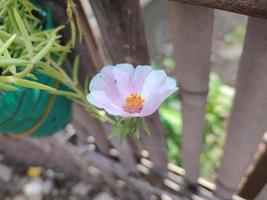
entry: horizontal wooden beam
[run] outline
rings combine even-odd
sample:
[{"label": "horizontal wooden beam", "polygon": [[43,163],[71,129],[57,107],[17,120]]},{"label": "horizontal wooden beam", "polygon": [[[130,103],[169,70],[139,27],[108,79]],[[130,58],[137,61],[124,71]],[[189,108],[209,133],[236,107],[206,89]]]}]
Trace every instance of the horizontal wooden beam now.
[{"label": "horizontal wooden beam", "polygon": [[255,17],[263,18],[267,19],[267,1],[265,0],[170,0],[173,1],[201,6],[213,8],[228,11],[242,14]]},{"label": "horizontal wooden beam", "polygon": [[12,161],[19,165],[24,164],[26,165],[41,166],[52,169],[56,171],[62,172],[66,175],[72,178],[75,178],[79,180],[85,180],[94,183],[98,180],[93,176],[88,173],[88,164],[84,157],[80,155],[80,153],[72,145],[64,144],[52,136],[48,138],[28,139],[16,139],[12,137],[0,134],[0,152],[7,157]]}]

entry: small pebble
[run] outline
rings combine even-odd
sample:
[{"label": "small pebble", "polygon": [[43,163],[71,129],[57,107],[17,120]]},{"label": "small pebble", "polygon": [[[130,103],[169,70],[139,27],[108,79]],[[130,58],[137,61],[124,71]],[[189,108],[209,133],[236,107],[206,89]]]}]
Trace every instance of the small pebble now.
[{"label": "small pebble", "polygon": [[98,194],[95,198],[94,196],[93,200],[114,200],[114,198],[108,193],[102,193]]},{"label": "small pebble", "polygon": [[91,186],[89,185],[85,182],[81,182],[77,184],[72,188],[72,193],[79,196],[84,197],[88,194],[90,189],[91,189]]},{"label": "small pebble", "polygon": [[52,181],[48,180],[46,180],[43,184],[43,194],[50,194],[53,188],[53,184]]},{"label": "small pebble", "polygon": [[42,192],[43,182],[40,178],[36,178],[32,180],[31,181],[24,185],[23,190],[24,193],[26,197],[30,200],[42,200],[42,196],[43,196]]},{"label": "small pebble", "polygon": [[13,200],[26,200],[25,196],[21,195],[17,195],[19,196],[15,196]]},{"label": "small pebble", "polygon": [[3,164],[0,164],[0,180],[5,181],[3,182],[7,182],[10,181],[12,176],[12,172],[11,168]]}]

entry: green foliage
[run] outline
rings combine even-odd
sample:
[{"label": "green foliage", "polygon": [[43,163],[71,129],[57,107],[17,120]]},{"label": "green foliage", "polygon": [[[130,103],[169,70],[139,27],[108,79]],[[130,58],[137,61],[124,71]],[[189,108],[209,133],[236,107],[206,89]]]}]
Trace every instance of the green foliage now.
[{"label": "green foliage", "polygon": [[167,67],[167,68],[171,70],[175,68],[176,63],[175,62],[172,58],[168,57],[166,57],[163,61],[163,65]]},{"label": "green foliage", "polygon": [[[65,26],[60,26],[52,29],[52,25],[51,10],[41,5],[37,6],[31,2],[35,3],[38,1],[22,0],[0,0],[0,90],[6,91],[13,91],[19,88],[31,88],[45,90],[53,94],[64,96],[84,106],[91,115],[99,119],[113,123],[113,120],[104,113],[100,111],[88,103],[86,96],[88,92],[88,87],[81,89],[78,83],[79,57],[76,58],[73,67],[73,77],[70,77],[61,66],[64,62],[67,55],[75,45],[76,37],[76,24],[78,24],[78,16],[74,17],[73,7],[74,5],[72,0],[67,0],[67,13],[71,30],[70,39],[66,44],[62,44],[60,32]],[[55,86],[50,86],[43,84],[36,74],[41,74],[56,80],[59,85],[64,85],[65,87],[56,88]]]},{"label": "green foliage", "polygon": [[[72,1],[68,0],[68,8],[67,12],[70,20],[71,30],[70,40],[66,45],[61,44],[59,31],[65,27],[59,27],[47,30],[43,30],[44,23],[32,13],[39,10],[28,0],[0,0],[0,90],[9,91],[15,90],[19,87],[26,87],[46,90],[54,94],[66,96],[76,102],[84,106],[91,115],[101,120],[115,124],[115,128],[111,136],[132,133],[139,137],[139,128],[143,128],[147,134],[149,131],[143,119],[123,120],[115,120],[109,117],[102,111],[100,111],[88,103],[86,98],[88,87],[86,86],[83,91],[78,84],[79,57],[75,61],[71,79],[67,73],[60,67],[68,53],[72,50],[76,36],[76,31],[72,13]],[[216,75],[211,75],[210,92],[208,101],[204,142],[205,141],[204,151],[201,159],[202,167],[201,173],[204,177],[213,179],[214,170],[218,164],[219,158],[222,152],[222,147],[224,139],[224,130],[226,119],[229,113],[233,95],[233,89],[227,86],[223,85]],[[180,151],[181,147],[181,111],[179,98],[173,95],[164,103],[160,110],[161,118],[167,130],[168,135],[167,142],[169,158],[180,165],[181,161]],[[38,78],[34,72],[38,72],[52,78],[65,85],[69,89],[65,90],[60,90],[42,84],[38,82]],[[229,43],[239,41],[243,41],[244,35],[244,31],[241,27],[237,27],[231,34],[227,35],[225,40]],[[167,58],[163,61],[169,72],[175,67],[175,63],[171,58]]]},{"label": "green foliage", "polygon": [[223,84],[219,78],[216,74],[212,74],[210,78],[210,91],[208,97],[208,101],[206,113],[206,124],[204,132],[204,148],[203,153],[201,157],[201,165],[202,167],[201,172],[201,176],[213,180],[215,177],[215,171],[219,164],[219,160],[223,153],[223,147],[225,140],[225,129],[227,121],[228,116],[229,116],[235,91],[233,88],[227,85]]},{"label": "green foliage", "polygon": [[225,39],[225,44],[227,45],[231,45],[237,43],[243,43],[245,36],[246,29],[242,26],[238,26],[234,28],[233,31],[226,35],[225,36],[224,41]]},{"label": "green foliage", "polygon": [[122,144],[128,135],[131,134],[135,136],[139,139],[141,135],[141,130],[143,130],[145,134],[150,135],[150,132],[148,127],[144,118],[139,118],[139,117],[127,119],[125,119],[117,117],[115,120],[115,126],[112,132],[109,134],[108,139],[111,139],[117,136],[121,137],[120,138],[120,143]]},{"label": "green foliage", "polygon": [[[43,85],[41,88],[37,80],[28,81],[24,85],[25,81],[19,80],[24,78],[31,79],[36,79],[34,71],[48,72],[49,68],[51,72],[46,74],[49,76],[53,74],[53,78],[62,76],[57,75],[57,70],[54,65],[61,65],[62,63],[60,59],[62,55],[63,55],[70,51],[71,47],[70,45],[61,45],[60,40],[61,36],[57,33],[63,28],[59,27],[54,29],[43,30],[45,25],[40,19],[33,14],[33,11],[38,12],[38,8],[33,5],[29,0],[0,0],[0,17],[3,22],[0,26],[0,42],[1,46],[0,51],[0,56],[1,60],[0,67],[1,68],[0,75],[0,81],[5,83],[23,87],[37,88],[46,90],[48,88]],[[54,66],[54,70],[50,69]],[[18,80],[20,81],[13,81]]]},{"label": "green foliage", "polygon": [[[203,153],[201,157],[201,176],[206,178],[210,180],[214,180],[215,170],[219,163],[219,160],[222,154],[225,137],[225,128],[226,120],[229,115],[230,110],[234,94],[234,89],[229,86],[223,84],[219,78],[216,74],[211,74],[210,79],[210,91],[208,97],[208,102],[206,111],[206,122],[204,132],[204,149]],[[160,109],[160,113],[161,119],[167,131],[167,143],[168,155],[169,159],[179,165],[182,163],[181,158],[181,144],[182,132],[181,109],[179,98],[177,95],[171,95],[164,103]]]},{"label": "green foliage", "polygon": [[0,97],[0,108],[1,112],[0,119],[0,132],[6,134],[15,135],[20,138],[27,137],[46,137],[57,132],[59,130],[64,128],[71,119],[71,102],[65,98],[48,94],[59,92],[56,90],[68,89],[61,84],[62,76],[50,61],[56,63],[61,67],[61,63],[57,61],[61,56],[69,47],[65,46],[60,43],[60,36],[58,32],[62,27],[53,29],[52,18],[50,11],[47,7],[37,8],[29,0],[8,0],[4,2],[0,0],[0,14],[2,21],[0,25],[0,90],[4,91]]}]

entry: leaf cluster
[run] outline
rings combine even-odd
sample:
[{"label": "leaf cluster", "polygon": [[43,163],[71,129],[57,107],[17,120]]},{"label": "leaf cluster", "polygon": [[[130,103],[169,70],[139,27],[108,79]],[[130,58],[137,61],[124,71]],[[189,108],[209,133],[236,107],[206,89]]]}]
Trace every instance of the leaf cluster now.
[{"label": "leaf cluster", "polygon": [[[47,91],[56,95],[62,95],[83,106],[88,112],[92,116],[102,121],[106,121],[112,124],[115,124],[115,128],[109,137],[111,138],[117,135],[121,135],[121,144],[128,134],[133,134],[139,138],[141,129],[148,135],[149,131],[144,119],[140,118],[124,119],[114,119],[108,116],[105,112],[100,110],[89,104],[86,98],[88,91],[88,80],[83,89],[79,83],[79,70],[80,60],[78,55],[72,65],[72,74],[70,75],[62,68],[69,52],[71,51],[75,44],[76,38],[76,27],[80,28],[78,15],[73,10],[74,7],[73,0],[67,0],[67,14],[69,21],[71,32],[69,41],[65,44],[61,44],[61,36],[60,31],[66,27],[62,26],[53,28],[48,26],[49,19],[44,15],[42,15],[43,11],[40,7],[34,4],[29,0],[0,0],[0,91],[6,92],[18,90],[24,88],[33,88]],[[65,85],[67,89],[59,90],[58,88],[40,83],[37,74],[41,74],[56,80],[57,83]]]},{"label": "leaf cluster", "polygon": [[135,118],[125,119],[117,118],[115,122],[115,125],[113,130],[108,137],[110,139],[111,139],[117,136],[120,136],[120,143],[122,144],[127,136],[131,134],[135,136],[139,139],[141,135],[141,132],[143,132],[148,135],[150,135],[150,132],[148,127],[146,123],[144,118]]},{"label": "leaf cluster", "polygon": [[63,62],[67,53],[70,52],[71,45],[62,45],[60,42],[61,35],[59,33],[60,30],[64,28],[63,26],[44,30],[44,24],[40,18],[41,13],[37,7],[27,0],[0,0],[0,17],[1,21],[0,28],[0,67],[1,71],[0,76],[1,90],[16,90],[18,86],[47,90],[51,92],[56,92],[55,88],[38,83],[38,79],[36,75],[36,72],[42,73],[59,81],[65,83],[59,69],[57,69]]},{"label": "leaf cluster", "polygon": [[[113,120],[104,113],[91,105],[87,102],[86,97],[88,90],[87,86],[82,90],[78,84],[79,60],[79,56],[77,56],[73,64],[73,72],[71,77],[62,67],[68,54],[75,45],[76,37],[76,25],[78,17],[74,18],[74,13],[72,9],[74,6],[72,0],[67,1],[68,7],[67,12],[71,29],[71,33],[69,41],[65,44],[61,43],[62,35],[58,32],[66,27],[62,26],[51,28],[52,19],[49,19],[49,10],[43,10],[39,7],[35,5],[28,0],[0,0],[0,91],[4,92],[17,90],[23,88],[33,88],[47,91],[53,94],[65,96],[70,99],[84,106],[91,115],[99,119],[113,123]],[[42,74],[49,77],[66,86],[64,91],[39,82],[37,74]]]}]

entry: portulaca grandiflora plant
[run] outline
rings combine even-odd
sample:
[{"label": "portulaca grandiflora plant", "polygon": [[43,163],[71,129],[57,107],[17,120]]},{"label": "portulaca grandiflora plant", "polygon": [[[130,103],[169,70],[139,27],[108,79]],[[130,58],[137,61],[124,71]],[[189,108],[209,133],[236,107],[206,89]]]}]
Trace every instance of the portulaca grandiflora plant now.
[{"label": "portulaca grandiflora plant", "polygon": [[[17,90],[21,87],[42,89],[56,95],[62,95],[83,106],[91,116],[114,125],[114,129],[109,138],[118,135],[123,139],[130,133],[140,137],[140,128],[144,129],[146,133],[149,133],[144,118],[154,113],[165,99],[177,90],[177,86],[175,80],[167,76],[163,70],[154,70],[151,66],[145,65],[133,66],[130,64],[118,64],[114,66],[109,65],[102,68],[100,72],[94,76],[89,85],[85,89],[80,87],[78,83],[79,59],[77,56],[73,65],[73,71],[72,76],[65,72],[61,67],[66,57],[73,47],[76,36],[74,17],[71,8],[73,7],[72,0],[68,0],[68,14],[71,27],[71,35],[70,40],[66,45],[62,45],[60,41],[61,36],[59,32],[65,26],[57,27],[53,29],[43,30],[40,20],[32,13],[39,10],[28,0],[17,0],[12,3],[8,3],[9,1],[0,0],[0,7],[3,11],[1,14],[1,20],[5,23],[1,25],[0,34],[0,91],[4,92]],[[61,90],[38,82],[38,78],[34,75],[34,71],[45,75],[51,77],[66,86],[67,90]]]},{"label": "portulaca grandiflora plant", "polygon": [[156,111],[164,100],[178,89],[175,80],[167,76],[164,70],[153,70],[152,66],[145,65],[141,65],[134,67],[130,64],[124,64],[118,64],[114,66],[109,65],[104,67],[91,81],[89,87],[90,92],[87,98],[90,103],[100,109],[104,109],[109,115],[118,116],[113,132],[110,137],[117,135],[125,136],[130,133],[132,133],[138,137],[140,136],[140,124],[147,134],[149,131],[143,118],[150,115]]}]

